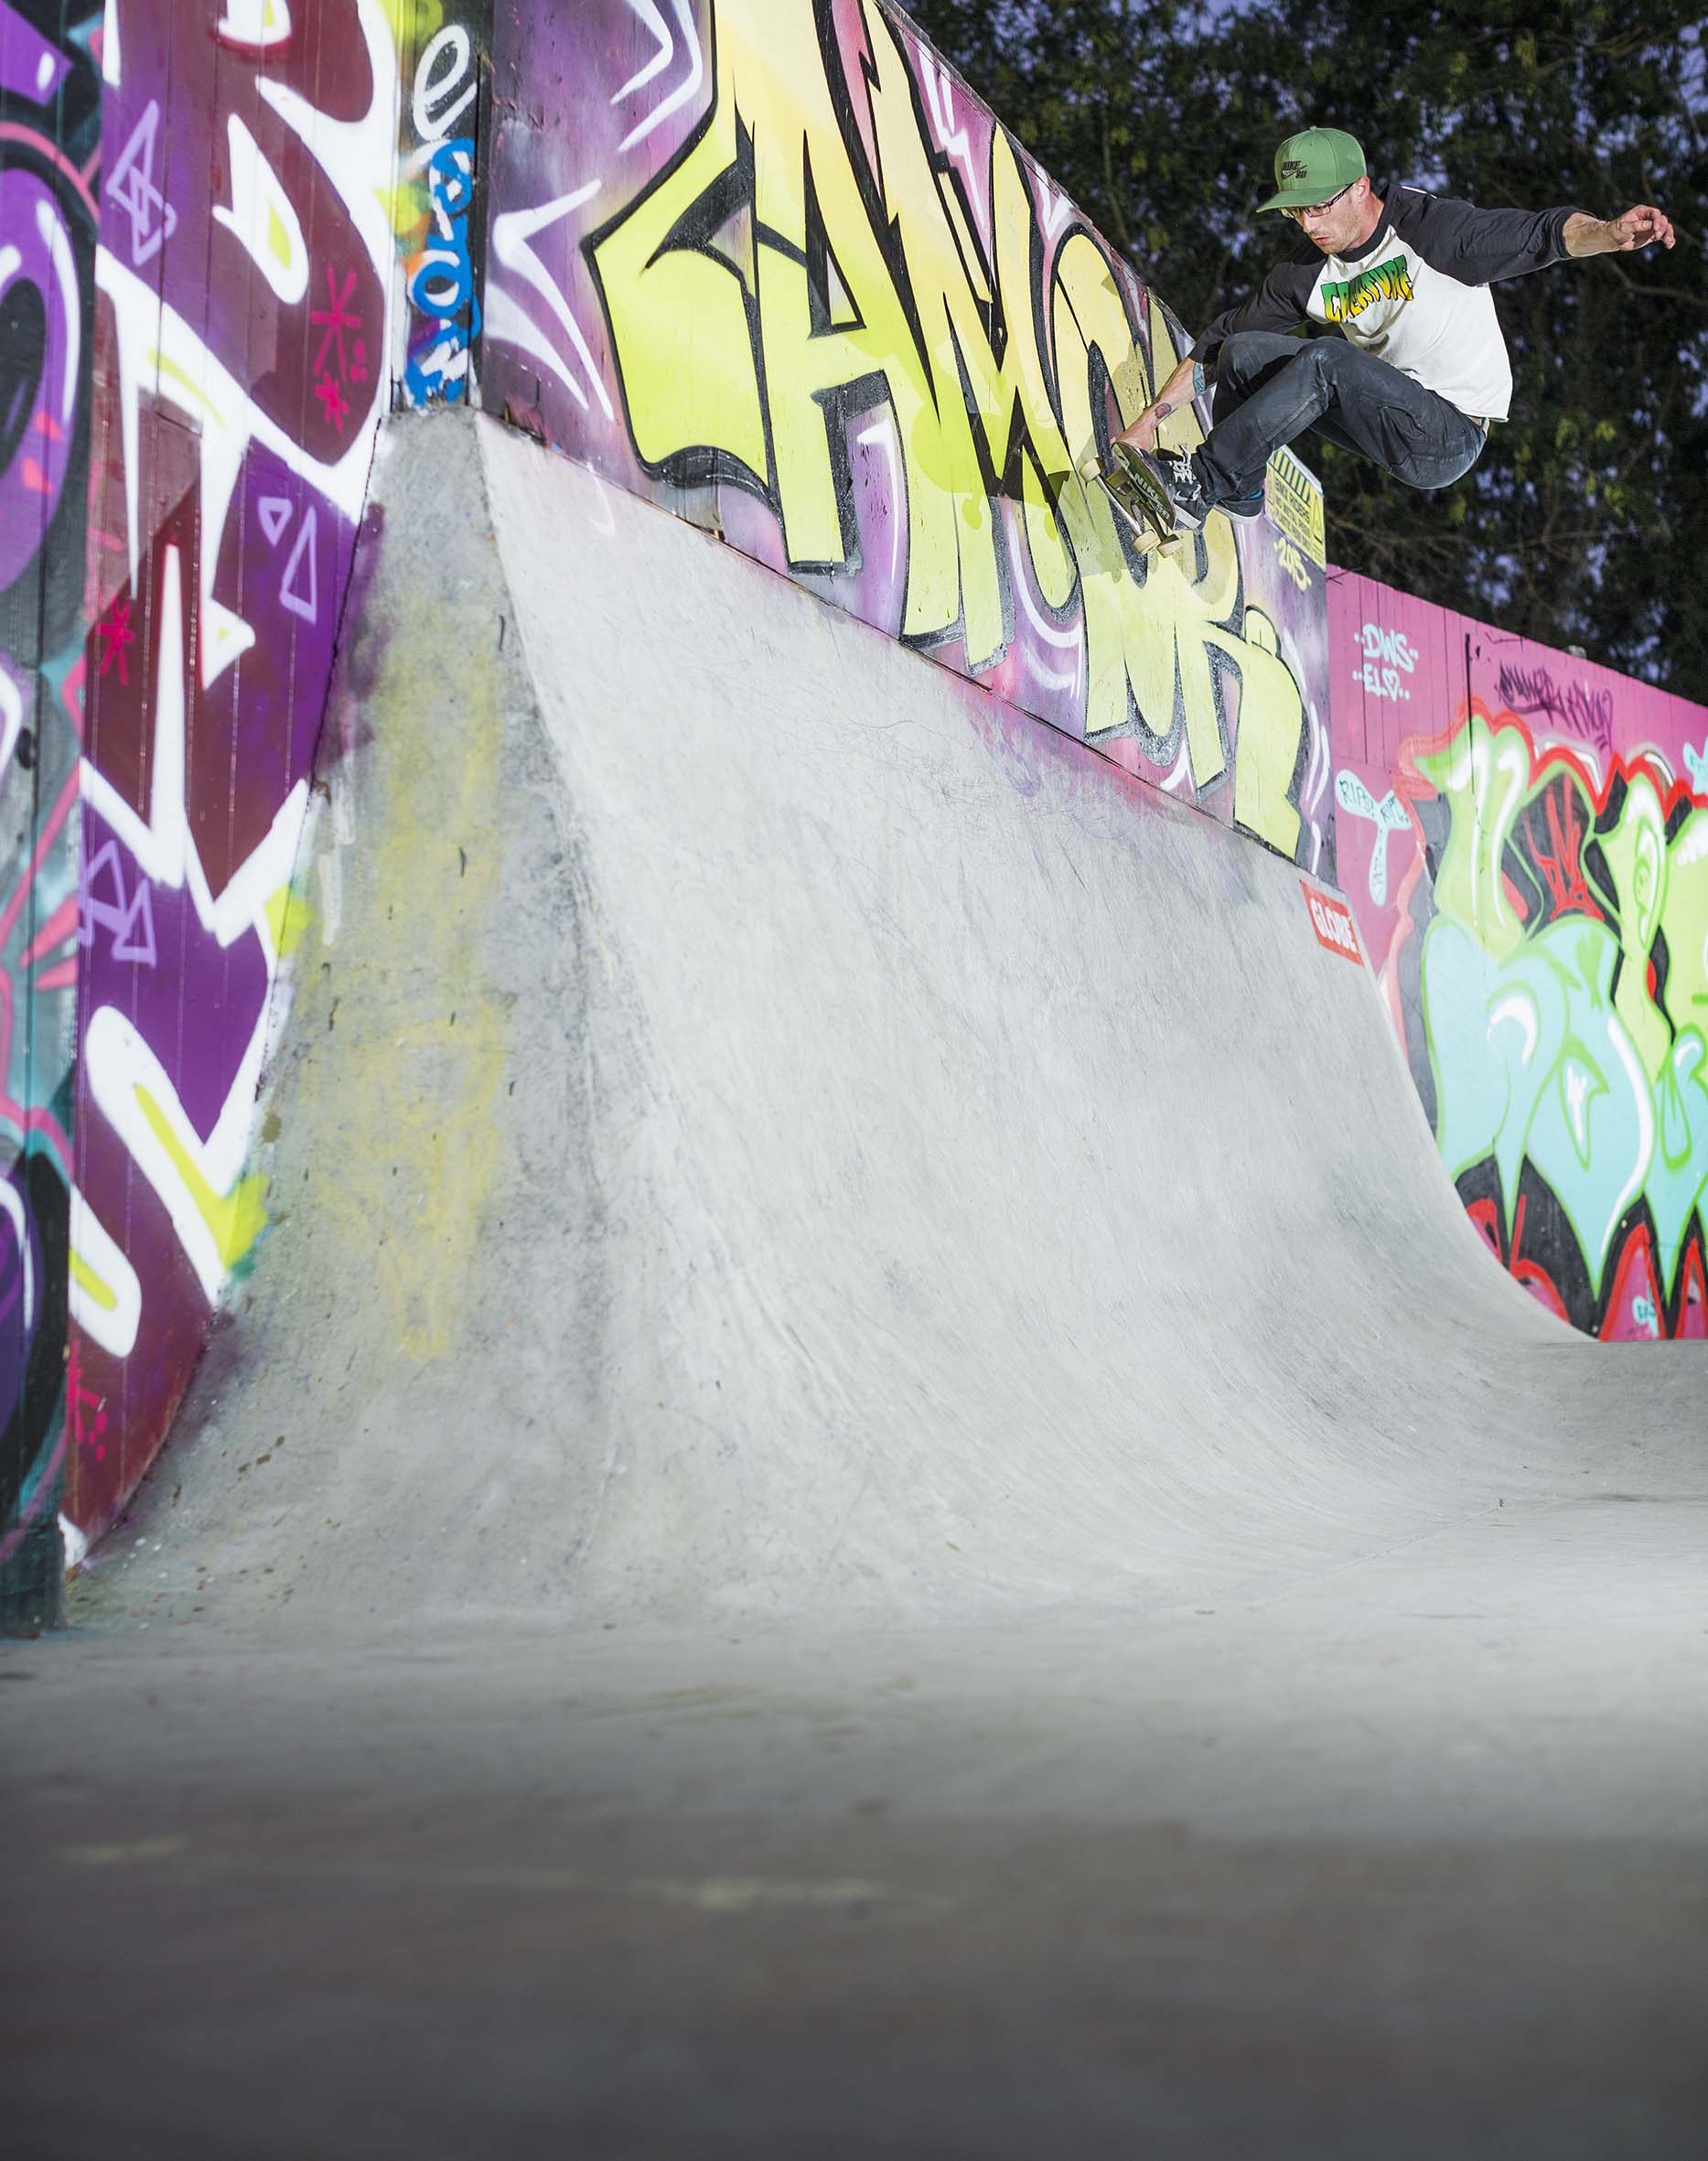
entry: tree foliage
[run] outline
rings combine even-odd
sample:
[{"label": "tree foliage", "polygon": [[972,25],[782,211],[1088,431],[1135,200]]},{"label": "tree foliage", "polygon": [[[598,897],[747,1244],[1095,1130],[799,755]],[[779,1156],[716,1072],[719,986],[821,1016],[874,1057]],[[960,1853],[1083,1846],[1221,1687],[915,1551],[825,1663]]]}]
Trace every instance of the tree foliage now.
[{"label": "tree foliage", "polygon": [[1278,220],[1256,217],[1280,136],[1312,122],[1348,128],[1363,143],[1373,177],[1415,180],[1487,206],[1575,207],[1606,218],[1639,200],[1660,204],[1677,226],[1678,247],[1566,263],[1494,288],[1517,379],[1512,413],[1467,480],[1444,491],[1416,492],[1315,436],[1300,446],[1325,478],[1332,559],[1433,599],[1708,702],[1708,296],[1702,273],[1708,215],[1708,107],[1701,10],[1669,0],[1565,11],[1539,0],[1477,0],[1377,9],[1352,0],[1246,0],[1211,16],[1155,0],[916,0],[910,12],[1009,127],[1193,327],[1251,290],[1294,238]]}]

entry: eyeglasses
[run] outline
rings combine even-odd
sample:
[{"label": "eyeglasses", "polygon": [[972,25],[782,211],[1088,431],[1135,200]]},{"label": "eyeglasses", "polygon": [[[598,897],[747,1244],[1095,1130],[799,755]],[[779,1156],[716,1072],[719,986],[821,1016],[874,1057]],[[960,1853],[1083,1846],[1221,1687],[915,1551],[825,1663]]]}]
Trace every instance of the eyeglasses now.
[{"label": "eyeglasses", "polygon": [[1357,181],[1347,184],[1325,201],[1313,205],[1286,208],[1285,214],[1293,220],[1302,224],[1306,218],[1320,215],[1341,199]]}]

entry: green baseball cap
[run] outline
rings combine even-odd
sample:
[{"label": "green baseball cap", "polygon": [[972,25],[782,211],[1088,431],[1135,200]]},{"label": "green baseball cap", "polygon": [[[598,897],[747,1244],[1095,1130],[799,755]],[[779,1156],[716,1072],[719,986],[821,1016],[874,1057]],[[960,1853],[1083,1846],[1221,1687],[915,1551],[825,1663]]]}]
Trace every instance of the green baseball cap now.
[{"label": "green baseball cap", "polygon": [[1337,129],[1312,127],[1288,136],[1280,145],[1273,163],[1278,192],[1258,206],[1260,212],[1303,208],[1321,203],[1368,173],[1363,148],[1352,135]]}]

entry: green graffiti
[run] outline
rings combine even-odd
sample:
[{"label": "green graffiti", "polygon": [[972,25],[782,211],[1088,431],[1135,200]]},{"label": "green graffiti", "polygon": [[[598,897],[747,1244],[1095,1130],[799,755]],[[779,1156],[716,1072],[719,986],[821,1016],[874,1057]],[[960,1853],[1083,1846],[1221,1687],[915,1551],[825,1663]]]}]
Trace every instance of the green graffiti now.
[{"label": "green graffiti", "polygon": [[1321,290],[1326,319],[1330,325],[1355,317],[1375,302],[1385,300],[1410,300],[1415,296],[1406,259],[1403,253],[1346,282],[1326,284]]},{"label": "green graffiti", "polygon": [[1448,813],[1420,968],[1423,1029],[1435,1096],[1437,1145],[1455,1179],[1492,1159],[1509,1239],[1513,1235],[1521,1174],[1528,1161],[1563,1208],[1597,1298],[1617,1234],[1638,1202],[1647,1203],[1666,1296],[1671,1294],[1708,1186],[1708,808],[1643,760],[1618,766],[1606,788],[1558,748],[1540,758],[1523,726],[1475,711],[1445,742],[1409,747],[1421,794],[1433,789]]}]

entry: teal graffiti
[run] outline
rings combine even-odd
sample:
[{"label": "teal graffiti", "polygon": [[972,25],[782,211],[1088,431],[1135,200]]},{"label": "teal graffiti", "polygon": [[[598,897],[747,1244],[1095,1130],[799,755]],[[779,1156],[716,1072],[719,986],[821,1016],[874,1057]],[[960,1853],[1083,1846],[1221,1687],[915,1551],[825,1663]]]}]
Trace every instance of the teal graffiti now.
[{"label": "teal graffiti", "polygon": [[1479,706],[1445,740],[1406,746],[1403,790],[1416,801],[1439,796],[1449,815],[1421,959],[1422,1026],[1435,1093],[1437,1146],[1456,1180],[1492,1160],[1509,1245],[1526,1163],[1560,1203],[1597,1300],[1617,1232],[1639,1203],[1647,1208],[1664,1292],[1670,1299],[1708,1196],[1708,804],[1649,760],[1619,761],[1606,784],[1557,747],[1540,754],[1527,730],[1508,714],[1493,721]]}]

